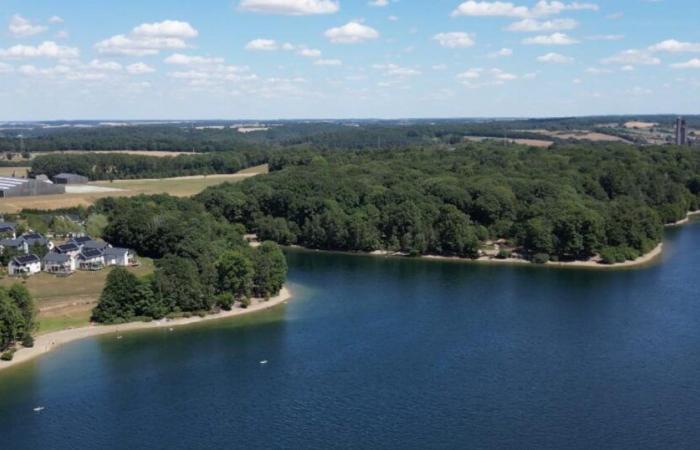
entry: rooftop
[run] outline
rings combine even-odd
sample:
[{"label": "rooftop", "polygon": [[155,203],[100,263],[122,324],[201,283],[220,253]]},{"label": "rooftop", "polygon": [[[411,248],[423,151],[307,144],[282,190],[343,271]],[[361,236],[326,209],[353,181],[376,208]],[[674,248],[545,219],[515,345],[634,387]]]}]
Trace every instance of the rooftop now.
[{"label": "rooftop", "polygon": [[17,265],[25,265],[40,262],[40,260],[38,256],[31,254],[29,255],[23,255],[13,258],[13,262]]}]

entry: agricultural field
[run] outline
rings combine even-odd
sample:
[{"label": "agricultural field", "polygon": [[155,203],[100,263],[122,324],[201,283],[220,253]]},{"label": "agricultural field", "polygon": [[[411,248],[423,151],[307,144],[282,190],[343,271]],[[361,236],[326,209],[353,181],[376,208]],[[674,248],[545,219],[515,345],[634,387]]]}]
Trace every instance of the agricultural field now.
[{"label": "agricultural field", "polygon": [[30,167],[0,167],[0,176],[5,177],[12,177],[13,175],[17,177],[25,177],[29,171]]},{"label": "agricultural field", "polygon": [[159,194],[166,193],[174,196],[183,197],[195,195],[209,187],[228,182],[238,182],[250,177],[268,172],[268,165],[263,165],[247,169],[235,174],[181,177],[173,178],[134,180],[122,180],[94,182],[77,189],[68,188],[74,192],[63,195],[24,197],[19,197],[0,199],[0,213],[16,213],[23,209],[30,209],[51,210],[79,206],[88,206],[101,198],[110,197],[133,196],[143,194]]},{"label": "agricultural field", "polygon": [[[104,286],[110,270],[106,269],[98,272],[76,272],[69,277],[60,277],[42,272],[20,282],[28,288],[34,298],[39,312],[39,333],[43,333],[71,327],[84,326],[89,323],[90,314],[97,301]],[[138,258],[142,264],[138,267],[128,269],[139,277],[152,273],[154,269],[153,261],[147,258]],[[5,277],[0,280],[0,285],[7,287],[19,280],[15,278]]]},{"label": "agricultural field", "polygon": [[[192,154],[192,152],[164,151],[154,151],[132,150],[98,150],[96,151],[91,151],[88,153],[116,153],[145,156],[158,157],[172,157],[184,154]],[[74,150],[69,151],[53,152],[32,152],[32,158],[45,155],[60,154],[76,154],[87,153],[86,151]]]}]

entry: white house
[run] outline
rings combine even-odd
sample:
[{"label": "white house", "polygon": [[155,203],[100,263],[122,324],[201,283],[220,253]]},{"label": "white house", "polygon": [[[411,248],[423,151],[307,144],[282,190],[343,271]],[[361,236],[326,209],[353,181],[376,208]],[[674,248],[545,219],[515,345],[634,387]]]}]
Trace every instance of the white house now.
[{"label": "white house", "polygon": [[20,237],[27,243],[29,248],[39,245],[44,246],[49,250],[53,250],[55,244],[40,234],[41,233],[32,232],[30,233],[26,233]]},{"label": "white house", "polygon": [[82,270],[87,270],[92,271],[101,270],[105,265],[104,257],[102,251],[97,249],[84,247],[80,252],[77,258],[78,267]]},{"label": "white house", "polygon": [[76,269],[76,258],[69,255],[55,252],[51,252],[46,254],[43,260],[44,271],[49,273],[58,274],[68,274],[74,272]]},{"label": "white house", "polygon": [[109,247],[104,250],[103,254],[104,260],[104,264],[107,266],[119,266],[126,267],[130,265],[133,260],[133,256],[128,249]]},{"label": "white house", "polygon": [[32,275],[41,272],[41,259],[37,256],[32,254],[30,255],[24,255],[13,258],[8,265],[8,271],[9,275],[13,276]]},{"label": "white house", "polygon": [[16,238],[16,224],[11,222],[0,222],[0,236],[7,238],[12,238],[12,239]]},{"label": "white house", "polygon": [[55,249],[56,253],[65,254],[72,258],[76,258],[80,252],[80,247],[73,243],[65,243],[67,244],[58,245]]},{"label": "white house", "polygon": [[21,238],[4,239],[0,240],[0,248],[3,252],[6,249],[12,249],[21,253],[27,254],[29,251],[29,245],[27,241],[20,237]]}]

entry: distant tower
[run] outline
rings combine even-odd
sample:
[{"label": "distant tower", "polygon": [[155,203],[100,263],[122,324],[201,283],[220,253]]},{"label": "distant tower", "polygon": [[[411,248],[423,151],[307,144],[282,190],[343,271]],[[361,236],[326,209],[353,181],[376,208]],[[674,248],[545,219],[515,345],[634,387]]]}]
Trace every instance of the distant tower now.
[{"label": "distant tower", "polygon": [[676,145],[686,145],[687,141],[687,125],[686,120],[681,117],[676,118],[675,131],[675,141]]}]

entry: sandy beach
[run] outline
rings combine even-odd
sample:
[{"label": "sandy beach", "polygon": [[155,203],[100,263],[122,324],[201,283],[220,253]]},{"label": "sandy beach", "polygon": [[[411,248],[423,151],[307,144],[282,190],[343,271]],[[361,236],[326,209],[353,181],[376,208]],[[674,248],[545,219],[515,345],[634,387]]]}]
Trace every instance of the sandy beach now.
[{"label": "sandy beach", "polygon": [[207,321],[220,320],[253,313],[271,308],[288,301],[292,296],[288,288],[284,287],[277,296],[266,301],[258,299],[253,300],[251,305],[245,309],[238,307],[231,310],[202,317],[197,316],[188,318],[170,320],[166,319],[150,322],[135,322],[117,325],[93,325],[86,327],[64,330],[36,336],[34,348],[20,348],[15,354],[13,360],[8,362],[0,361],[0,371],[31,360],[49,352],[65,344],[86,338],[108,334],[114,334],[137,330],[179,327]]}]

